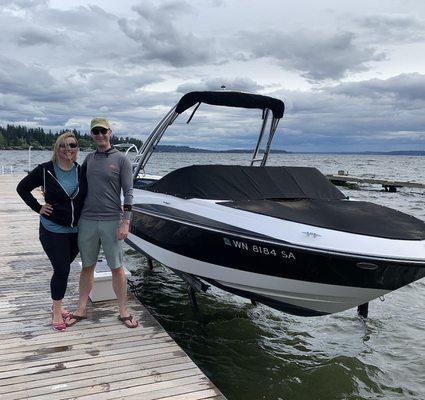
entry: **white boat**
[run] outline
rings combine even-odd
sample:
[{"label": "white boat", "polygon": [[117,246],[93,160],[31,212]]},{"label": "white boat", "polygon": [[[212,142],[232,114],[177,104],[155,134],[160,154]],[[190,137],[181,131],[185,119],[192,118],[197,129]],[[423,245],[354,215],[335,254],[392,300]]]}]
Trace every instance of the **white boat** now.
[{"label": "white boat", "polygon": [[[284,111],[284,103],[279,99],[247,93],[221,91],[217,92],[192,92],[185,95],[159,123],[140,150],[134,176],[135,181],[133,215],[128,242],[134,248],[169,267],[182,276],[208,282],[228,291],[295,315],[312,316],[334,313],[364,304],[425,276],[425,222],[392,209],[367,202],[349,200],[315,168],[299,167],[270,167],[266,164],[273,136]],[[263,120],[260,133],[250,166],[230,165],[195,165],[175,170],[161,178],[144,175],[146,163],[166,129],[184,110],[202,103],[230,107],[257,108],[263,110]],[[272,116],[268,135],[264,136],[270,113]],[[263,140],[266,146],[261,152]]]}]

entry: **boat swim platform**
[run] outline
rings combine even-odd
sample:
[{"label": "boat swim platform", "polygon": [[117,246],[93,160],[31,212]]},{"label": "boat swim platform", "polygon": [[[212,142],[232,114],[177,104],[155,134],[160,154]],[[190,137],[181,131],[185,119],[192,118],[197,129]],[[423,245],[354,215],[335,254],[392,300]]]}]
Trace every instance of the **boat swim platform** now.
[{"label": "boat swim platform", "polygon": [[339,171],[338,174],[327,174],[326,176],[332,183],[342,185],[348,183],[361,183],[376,184],[380,185],[388,192],[396,192],[398,188],[404,187],[413,188],[425,189],[425,184],[409,181],[395,181],[383,179],[369,178],[352,176],[348,175],[345,171]]},{"label": "boat swim platform", "polygon": [[[86,400],[127,399],[158,399],[169,400],[226,399],[220,392],[133,295],[129,293],[128,308],[142,325],[133,329],[126,328],[117,318],[117,300],[94,303],[89,302],[86,320],[82,321],[62,332],[53,331],[51,327],[51,308],[50,287],[51,265],[38,240],[38,216],[24,204],[17,194],[15,188],[21,176],[3,175],[0,179],[0,286],[0,400],[23,399],[82,399]],[[72,311],[77,304],[79,267],[75,260],[72,267],[64,305]]]}]

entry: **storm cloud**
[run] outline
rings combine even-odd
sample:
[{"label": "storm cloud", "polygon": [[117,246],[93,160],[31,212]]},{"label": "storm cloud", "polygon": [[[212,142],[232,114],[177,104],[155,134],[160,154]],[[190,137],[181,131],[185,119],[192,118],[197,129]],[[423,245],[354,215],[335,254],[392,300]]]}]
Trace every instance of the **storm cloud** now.
[{"label": "storm cloud", "polygon": [[345,77],[351,72],[364,71],[368,69],[368,63],[372,61],[379,61],[385,59],[385,54],[372,47],[362,47],[355,44],[355,34],[351,32],[340,32],[332,33],[303,30],[289,33],[272,31],[268,32],[243,32],[240,36],[245,48],[249,50],[248,57],[256,58],[261,57],[268,58],[285,68],[299,71],[301,75],[312,81],[318,81],[328,79],[336,80]]},{"label": "storm cloud", "polygon": [[391,43],[398,42],[411,43],[421,41],[423,41],[425,37],[425,19],[421,19],[414,15],[404,14],[399,14],[395,15],[371,15],[361,18],[357,18],[354,20],[358,25],[361,28],[366,30],[369,40],[373,40],[382,43],[382,42]]},{"label": "storm cloud", "polygon": [[188,3],[179,1],[165,3],[157,6],[145,1],[142,5],[133,8],[140,17],[137,19],[121,19],[118,23],[125,34],[139,45],[139,57],[136,56],[133,60],[149,60],[166,62],[175,67],[181,67],[193,65],[204,64],[212,60],[214,55],[211,41],[199,37],[191,32],[183,31],[175,26],[173,20],[181,14],[189,13],[192,9]]}]

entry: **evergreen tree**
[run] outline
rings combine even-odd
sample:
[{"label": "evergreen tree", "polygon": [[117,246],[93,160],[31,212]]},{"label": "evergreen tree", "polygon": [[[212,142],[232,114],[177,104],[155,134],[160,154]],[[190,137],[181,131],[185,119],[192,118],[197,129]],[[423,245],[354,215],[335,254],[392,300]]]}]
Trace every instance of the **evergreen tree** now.
[{"label": "evergreen tree", "polygon": [[0,148],[5,148],[7,144],[6,139],[3,134],[2,130],[0,130]]},{"label": "evergreen tree", "polygon": [[[29,128],[19,125],[7,125],[6,128],[0,126],[0,148],[16,148],[27,149],[30,145],[35,149],[51,149],[57,138],[64,130],[54,133],[50,129],[47,133],[41,128]],[[77,130],[73,129],[72,131],[76,136],[81,148],[90,148],[94,150],[95,146],[89,134],[82,134]],[[142,141],[136,138],[112,136],[111,141],[112,144],[125,143],[135,144],[139,149],[142,146]]]}]

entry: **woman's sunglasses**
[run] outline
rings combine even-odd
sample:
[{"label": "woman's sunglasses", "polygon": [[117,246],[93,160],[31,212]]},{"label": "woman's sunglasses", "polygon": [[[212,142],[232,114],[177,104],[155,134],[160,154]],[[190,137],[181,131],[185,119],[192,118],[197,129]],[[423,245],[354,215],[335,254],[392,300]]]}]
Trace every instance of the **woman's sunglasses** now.
[{"label": "woman's sunglasses", "polygon": [[73,149],[77,148],[78,146],[78,144],[76,143],[70,143],[66,144],[60,144],[59,147],[62,148],[69,147]]},{"label": "woman's sunglasses", "polygon": [[108,130],[109,129],[103,128],[99,127],[101,128],[93,128],[91,131],[92,134],[95,135],[103,134],[103,135],[107,134]]}]

